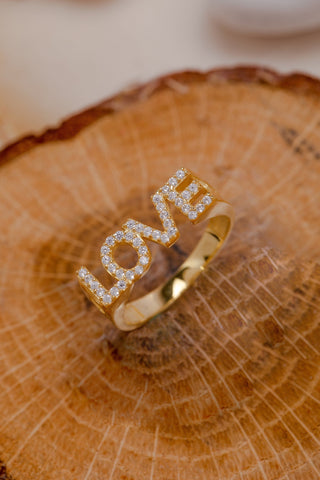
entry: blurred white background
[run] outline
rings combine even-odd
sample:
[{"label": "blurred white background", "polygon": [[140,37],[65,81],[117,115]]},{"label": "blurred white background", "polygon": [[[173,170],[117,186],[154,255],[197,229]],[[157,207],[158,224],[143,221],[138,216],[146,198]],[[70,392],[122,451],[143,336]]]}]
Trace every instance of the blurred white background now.
[{"label": "blurred white background", "polygon": [[0,138],[10,141],[18,136],[60,123],[61,119],[133,84],[143,82],[157,75],[182,69],[207,69],[219,66],[246,64],[257,64],[277,69],[282,72],[301,71],[320,76],[320,31],[281,38],[259,38],[242,35],[221,28],[210,13],[209,0],[108,0],[97,2],[84,2],[55,0],[1,0],[0,7]]}]

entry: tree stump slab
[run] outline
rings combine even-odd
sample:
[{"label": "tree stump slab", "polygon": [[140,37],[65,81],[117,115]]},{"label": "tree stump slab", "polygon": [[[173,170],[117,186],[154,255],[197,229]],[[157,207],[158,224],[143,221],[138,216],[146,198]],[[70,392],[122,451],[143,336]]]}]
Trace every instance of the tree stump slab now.
[{"label": "tree stump slab", "polygon": [[[319,213],[320,179],[320,81],[300,74],[285,76],[260,68],[219,69],[205,73],[185,72],[163,77],[133,90],[126,91],[64,122],[59,128],[19,140],[0,152],[0,222],[1,226],[0,347],[0,478],[18,480],[320,480],[320,228]],[[130,334],[118,331],[84,297],[77,284],[74,271],[82,264],[101,274],[98,251],[106,235],[116,230],[128,216],[152,223],[156,218],[149,196],[181,165],[191,169],[210,183],[236,208],[236,222],[227,246],[196,283],[171,309]],[[141,289],[151,288],[184,258],[192,242],[190,235],[183,236],[175,249],[155,248],[154,265]]]}]

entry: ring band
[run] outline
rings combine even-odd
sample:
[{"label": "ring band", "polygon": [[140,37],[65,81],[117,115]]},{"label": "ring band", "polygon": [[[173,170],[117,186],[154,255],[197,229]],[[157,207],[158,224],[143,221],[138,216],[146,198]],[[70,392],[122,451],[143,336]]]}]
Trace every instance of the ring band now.
[{"label": "ring band", "polygon": [[[227,202],[219,198],[213,188],[198,178],[189,170],[181,167],[151,198],[163,227],[162,231],[132,219],[127,220],[117,232],[107,237],[101,249],[101,261],[108,274],[116,279],[116,283],[108,291],[86,267],[81,267],[77,272],[79,282],[86,295],[99,309],[104,314],[110,317],[113,322],[120,330],[129,331],[140,327],[152,318],[165,310],[191,285],[206,266],[217,254],[226,240],[231,230],[234,219],[234,212],[232,206]],[[205,231],[195,248],[170,279],[144,296],[129,302],[129,297],[135,282],[145,275],[151,264],[151,253],[145,241],[151,241],[166,247],[171,247],[178,239],[180,234],[168,205],[172,204],[194,224],[204,221],[208,221]],[[114,252],[119,245],[127,245],[134,249],[138,256],[138,263],[133,268],[127,269],[118,265],[114,258]]]}]

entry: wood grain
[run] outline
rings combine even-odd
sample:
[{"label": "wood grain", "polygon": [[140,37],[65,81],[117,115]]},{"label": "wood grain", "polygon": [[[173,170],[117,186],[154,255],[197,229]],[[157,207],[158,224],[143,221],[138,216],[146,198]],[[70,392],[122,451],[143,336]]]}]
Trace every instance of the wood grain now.
[{"label": "wood grain", "polygon": [[[318,480],[320,476],[320,312],[320,233],[319,210],[320,157],[320,81],[301,75],[283,76],[263,68],[218,69],[207,73],[187,72],[163,77],[131,91],[124,92],[64,122],[58,129],[20,140],[0,152],[0,218],[1,228],[0,327],[0,456],[0,476],[17,480],[201,480]],[[100,276],[101,268],[97,252],[105,236],[129,216],[153,223],[155,216],[149,195],[182,164],[213,184],[236,208],[236,223],[227,247],[191,289],[170,310],[129,335],[118,331],[84,299],[73,274],[83,262]],[[141,287],[142,291],[156,284],[187,254],[192,242],[190,235],[183,235],[178,248],[154,250],[154,267]]]}]

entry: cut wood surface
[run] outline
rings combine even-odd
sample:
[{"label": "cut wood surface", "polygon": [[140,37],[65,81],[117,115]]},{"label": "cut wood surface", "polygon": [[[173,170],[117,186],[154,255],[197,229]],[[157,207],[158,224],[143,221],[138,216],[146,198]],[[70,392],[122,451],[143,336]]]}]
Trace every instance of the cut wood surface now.
[{"label": "cut wood surface", "polygon": [[[0,284],[0,452],[0,477],[22,480],[320,480],[320,200],[320,81],[301,75],[282,76],[261,68],[234,68],[201,73],[189,72],[166,76],[104,102],[40,136],[24,138],[0,152],[1,279]],[[102,271],[98,251],[106,235],[116,230],[128,216],[156,225],[156,216],[149,196],[181,165],[191,169],[210,183],[236,208],[236,222],[228,244],[200,279],[172,308],[140,329],[129,334],[118,331],[81,293],[74,272],[83,263],[99,275]],[[192,242],[191,235],[182,236],[177,249],[154,248],[154,264],[141,289],[152,288],[187,255]]]}]

